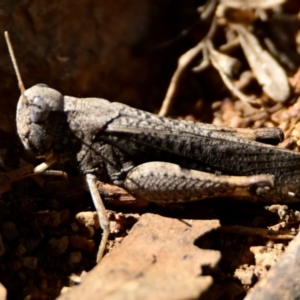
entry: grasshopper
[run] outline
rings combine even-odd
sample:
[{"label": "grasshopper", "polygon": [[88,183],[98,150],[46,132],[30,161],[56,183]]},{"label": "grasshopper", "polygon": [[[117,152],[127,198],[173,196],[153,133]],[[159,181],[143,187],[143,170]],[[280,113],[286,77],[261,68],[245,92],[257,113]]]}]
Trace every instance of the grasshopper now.
[{"label": "grasshopper", "polygon": [[10,45],[9,47],[19,83],[21,94],[17,107],[17,130],[24,147],[40,157],[45,157],[45,162],[35,168],[34,173],[42,172],[56,162],[62,163],[68,161],[74,164],[86,177],[93,201],[98,212],[103,235],[97,258],[98,262],[103,254],[109,231],[109,225],[104,207],[95,183],[96,178],[121,186],[136,197],[158,202],[183,202],[223,196],[251,201],[286,202],[300,201],[300,154],[268,144],[272,141],[279,142],[283,136],[281,129],[235,129],[227,127],[219,127],[207,124],[173,120],[127,106],[120,103],[112,103],[104,99],[96,98],[77,98],[63,95],[59,92],[43,84],[38,84],[25,91]]}]

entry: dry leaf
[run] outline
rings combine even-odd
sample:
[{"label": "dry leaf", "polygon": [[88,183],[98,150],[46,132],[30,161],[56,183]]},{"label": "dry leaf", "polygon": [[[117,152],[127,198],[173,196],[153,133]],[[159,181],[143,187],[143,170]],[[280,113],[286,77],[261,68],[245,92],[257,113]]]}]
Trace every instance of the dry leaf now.
[{"label": "dry leaf", "polygon": [[251,68],[257,80],[262,87],[264,92],[272,99],[275,101],[282,102],[286,101],[290,95],[290,88],[287,76],[284,70],[272,56],[265,50],[261,46],[259,42],[256,37],[245,28],[241,26],[236,26],[239,36],[240,42],[246,57]]}]

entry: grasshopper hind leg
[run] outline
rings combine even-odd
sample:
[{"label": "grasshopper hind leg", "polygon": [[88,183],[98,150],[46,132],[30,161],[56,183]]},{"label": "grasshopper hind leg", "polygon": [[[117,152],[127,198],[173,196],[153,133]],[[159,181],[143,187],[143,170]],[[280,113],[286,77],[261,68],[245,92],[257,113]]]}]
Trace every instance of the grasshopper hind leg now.
[{"label": "grasshopper hind leg", "polygon": [[258,194],[257,191],[263,189],[269,190],[274,184],[274,177],[271,175],[233,176],[221,175],[207,173],[194,170],[184,169],[175,164],[163,162],[150,162],[139,165],[130,171],[124,181],[124,186],[129,192],[138,197],[153,202],[186,202],[210,198],[221,197],[223,196],[243,199],[248,198],[253,201]]}]

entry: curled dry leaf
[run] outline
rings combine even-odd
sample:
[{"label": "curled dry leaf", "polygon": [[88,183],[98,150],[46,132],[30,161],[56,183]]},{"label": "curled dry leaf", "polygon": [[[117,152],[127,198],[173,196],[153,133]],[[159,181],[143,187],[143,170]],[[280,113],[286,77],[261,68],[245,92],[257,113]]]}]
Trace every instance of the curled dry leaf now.
[{"label": "curled dry leaf", "polygon": [[250,66],[257,80],[262,87],[264,92],[273,100],[279,102],[284,102],[289,98],[290,94],[290,87],[288,79],[286,74],[284,70],[272,56],[265,50],[261,46],[259,42],[255,36],[251,32],[245,28],[237,25],[235,27],[237,30],[242,48]]},{"label": "curled dry leaf", "polygon": [[237,59],[228,55],[215,50],[215,49],[212,48],[212,45],[209,41],[210,46],[209,49],[210,59],[211,57],[212,62],[217,62],[217,66],[228,76],[233,77],[233,75],[237,73],[239,69],[241,64],[240,63]]},{"label": "curled dry leaf", "polygon": [[258,103],[252,100],[235,87],[235,86],[228,75],[228,74],[232,73],[233,69],[232,70],[233,67],[237,68],[237,60],[234,64],[233,58],[231,58],[225,54],[219,52],[214,49],[212,43],[208,41],[204,44],[206,44],[209,54],[209,58],[212,64],[218,71],[224,83],[227,87],[232,93],[234,95],[242,101],[246,103],[251,104],[254,106],[258,106]]}]

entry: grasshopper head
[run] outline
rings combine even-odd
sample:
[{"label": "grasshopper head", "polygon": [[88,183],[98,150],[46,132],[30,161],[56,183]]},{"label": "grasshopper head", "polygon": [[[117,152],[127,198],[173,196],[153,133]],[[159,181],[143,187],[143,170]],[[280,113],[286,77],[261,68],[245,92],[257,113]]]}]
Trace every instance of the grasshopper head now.
[{"label": "grasshopper head", "polygon": [[45,155],[53,150],[52,149],[58,126],[63,117],[63,97],[61,93],[43,84],[38,84],[26,90],[19,100],[17,107],[17,114],[16,118],[17,126],[17,130],[20,138],[26,149],[33,151],[37,155]]},{"label": "grasshopper head", "polygon": [[14,69],[16,74],[21,95],[17,107],[17,114],[16,118],[17,126],[17,130],[21,140],[26,149],[33,151],[36,155],[47,156],[54,151],[55,145],[59,145],[64,133],[60,133],[60,140],[56,138],[60,128],[58,128],[64,116],[63,110],[64,104],[64,97],[57,91],[43,84],[39,84],[25,90],[10,39],[7,30],[4,34]]}]

